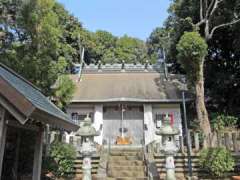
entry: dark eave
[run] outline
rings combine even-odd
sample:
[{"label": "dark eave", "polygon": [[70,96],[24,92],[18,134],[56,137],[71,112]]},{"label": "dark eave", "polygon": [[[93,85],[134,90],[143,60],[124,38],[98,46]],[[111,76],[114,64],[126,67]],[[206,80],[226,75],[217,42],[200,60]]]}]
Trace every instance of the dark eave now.
[{"label": "dark eave", "polygon": [[74,123],[68,116],[59,109],[49,100],[34,86],[26,80],[11,70],[0,63],[0,104],[8,110],[21,124],[25,124],[29,119],[33,119],[44,123],[49,124],[54,127],[71,131],[75,131],[80,127]]}]

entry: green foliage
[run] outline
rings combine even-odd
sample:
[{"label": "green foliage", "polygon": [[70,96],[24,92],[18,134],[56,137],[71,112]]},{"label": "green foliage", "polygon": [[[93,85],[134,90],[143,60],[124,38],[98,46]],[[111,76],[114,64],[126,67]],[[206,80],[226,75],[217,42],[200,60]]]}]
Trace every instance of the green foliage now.
[{"label": "green foliage", "polygon": [[152,31],[154,32],[152,32],[147,40],[146,44],[148,49],[148,54],[150,57],[152,61],[156,61],[157,58],[158,60],[158,54],[159,50],[164,49],[167,54],[166,50],[167,51],[169,48],[169,37],[168,37],[170,32],[167,29],[158,27],[157,28]]},{"label": "green foliage", "polygon": [[147,50],[146,46],[144,42],[136,38],[129,37],[126,35],[124,35],[124,36],[118,39],[116,43],[116,56],[119,62],[123,61],[123,60],[127,63],[136,63],[141,62],[139,63],[144,63],[147,57]]},{"label": "green foliage", "polygon": [[[239,61],[240,57],[240,34],[240,23],[237,24],[218,29],[210,41],[208,41],[208,54],[205,59],[204,69],[205,83],[205,93],[208,98],[207,105],[209,110],[212,111],[226,112],[230,114],[238,115],[240,104],[239,98],[240,80],[240,65]],[[185,73],[177,60],[177,51],[176,46],[184,32],[190,32],[195,30],[193,25],[200,21],[199,10],[199,0],[173,0],[168,11],[169,14],[162,28],[169,33],[169,45],[167,51],[167,61],[173,64],[171,70],[176,73]],[[235,17],[240,17],[240,0],[224,0],[219,4],[219,8],[215,12],[209,22],[211,28],[215,25],[232,21]],[[198,30],[203,37],[204,31],[204,25]],[[211,4],[211,1],[207,2]]]},{"label": "green foliage", "polygon": [[[106,63],[115,63],[124,60],[129,63],[134,62],[144,62],[147,56],[145,43],[139,39],[127,37],[119,38],[106,31],[98,31],[94,33],[84,29],[78,19],[73,16],[60,4],[54,0],[33,0],[29,1],[15,0],[2,0],[0,3],[0,62],[10,67],[40,88],[45,95],[49,96],[54,94],[51,87],[57,80],[59,75],[69,72],[73,63],[79,62],[80,56],[80,51],[84,46],[85,50],[85,55],[84,59],[86,63],[96,63],[99,61]],[[64,96],[64,99],[70,99],[62,92],[70,90],[65,90],[56,93]],[[61,99],[60,107],[65,105]]]},{"label": "green foliage", "polygon": [[201,151],[200,156],[200,160],[199,162],[202,167],[203,168],[207,170],[210,174],[214,176],[221,177],[225,174],[224,173],[228,172],[234,169],[235,163],[235,162],[230,152],[224,148],[209,148]]},{"label": "green foliage", "polygon": [[100,60],[104,63],[113,63],[115,60],[116,59],[115,50],[117,38],[110,33],[106,31],[104,31],[98,30],[94,35],[94,37],[96,45],[96,49],[95,49],[98,60]]},{"label": "green foliage", "polygon": [[54,174],[54,176],[59,177],[65,177],[69,175],[69,173],[73,172],[74,168],[74,161],[76,157],[76,151],[74,147],[72,145],[60,142],[53,142],[55,143],[51,144],[50,151],[50,156],[45,159],[43,168],[46,172],[50,172]]},{"label": "green foliage", "polygon": [[54,92],[54,98],[55,96],[57,106],[64,110],[65,106],[69,104],[72,97],[76,88],[74,82],[68,77],[70,76],[64,75],[60,75],[57,82],[56,88]]},{"label": "green foliage", "polygon": [[235,128],[237,126],[238,118],[233,116],[226,115],[217,113],[213,113],[212,115],[212,119],[211,122],[212,126],[215,131],[221,131],[225,129],[226,128]]},{"label": "green foliage", "polygon": [[[60,28],[57,14],[53,10],[55,2],[54,0],[34,0],[32,1],[25,1],[21,3],[14,5],[16,11],[13,18],[11,23],[5,20],[5,28],[1,29],[12,38],[8,43],[3,42],[3,48],[1,49],[0,56],[1,62],[9,66],[39,87],[46,95],[50,95],[51,91],[50,87],[55,81],[59,72],[57,67],[58,65],[58,61],[61,57],[58,50],[60,46],[59,39],[61,35],[61,28]],[[9,2],[2,7],[8,8]],[[11,25],[12,22],[14,26]]]},{"label": "green foliage", "polygon": [[178,59],[183,66],[186,71],[187,74],[192,83],[193,83],[199,79],[199,76],[200,66],[203,65],[204,59],[207,54],[207,45],[205,41],[200,35],[199,33],[195,32],[185,32],[184,34],[177,45],[178,55]]}]

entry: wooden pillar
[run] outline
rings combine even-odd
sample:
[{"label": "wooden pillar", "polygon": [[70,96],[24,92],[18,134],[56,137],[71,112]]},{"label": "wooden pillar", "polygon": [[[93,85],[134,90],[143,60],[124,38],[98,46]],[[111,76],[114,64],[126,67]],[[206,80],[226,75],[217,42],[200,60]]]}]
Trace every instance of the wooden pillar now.
[{"label": "wooden pillar", "polygon": [[5,148],[6,139],[7,127],[5,123],[5,113],[6,113],[5,109],[3,109],[0,105],[0,180],[1,180],[2,171],[3,163],[4,154]]},{"label": "wooden pillar", "polygon": [[48,155],[49,157],[50,149],[51,136],[50,132],[51,134],[50,129],[50,128],[48,124],[47,124],[45,128],[45,134],[46,146],[45,149],[46,147],[45,151],[47,157]]},{"label": "wooden pillar", "polygon": [[42,158],[43,142],[44,133],[43,132],[43,128],[41,127],[37,133],[35,145],[34,157],[33,172],[32,180],[41,180],[41,174]]},{"label": "wooden pillar", "polygon": [[13,169],[14,167],[14,171],[16,174],[15,173],[16,177],[15,179],[18,179],[18,171],[19,157],[20,148],[21,140],[21,131],[18,131],[17,134],[17,140],[16,147],[15,158],[14,162],[15,160],[14,165]]}]

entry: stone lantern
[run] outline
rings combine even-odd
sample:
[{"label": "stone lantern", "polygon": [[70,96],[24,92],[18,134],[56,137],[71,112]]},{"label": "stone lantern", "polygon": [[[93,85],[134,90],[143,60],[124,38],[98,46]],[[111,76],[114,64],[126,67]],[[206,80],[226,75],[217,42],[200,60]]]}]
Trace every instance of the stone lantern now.
[{"label": "stone lantern", "polygon": [[81,138],[81,144],[79,150],[80,154],[82,154],[83,158],[83,163],[82,167],[83,171],[83,176],[82,180],[90,180],[92,179],[91,172],[91,158],[92,154],[96,152],[96,148],[94,144],[94,136],[98,136],[100,134],[96,130],[92,125],[91,119],[88,116],[84,119],[83,124],[79,129],[76,134],[76,136],[80,136]]},{"label": "stone lantern", "polygon": [[156,133],[157,135],[161,135],[162,137],[162,147],[160,148],[163,153],[165,154],[166,158],[166,165],[165,165],[167,173],[166,178],[166,180],[176,180],[175,174],[174,155],[177,153],[178,149],[177,145],[176,144],[176,138],[175,140],[176,135],[180,134],[180,133],[179,129],[175,128],[170,125],[170,119],[168,115],[165,115],[167,116],[163,119],[163,123],[162,126]]}]

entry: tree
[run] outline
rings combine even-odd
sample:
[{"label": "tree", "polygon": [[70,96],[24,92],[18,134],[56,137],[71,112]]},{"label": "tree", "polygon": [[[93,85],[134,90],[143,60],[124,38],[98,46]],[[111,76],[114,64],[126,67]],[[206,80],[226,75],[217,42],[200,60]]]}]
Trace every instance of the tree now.
[{"label": "tree", "polygon": [[168,37],[170,32],[167,29],[158,27],[153,30],[153,31],[150,35],[146,42],[146,43],[148,50],[148,54],[150,57],[152,62],[156,61],[158,58],[158,54],[159,50],[164,49],[165,53],[168,53],[166,52],[169,48],[169,37]]},{"label": "tree", "polygon": [[208,53],[204,60],[203,73],[204,71],[205,97],[206,95],[205,102],[210,113],[215,112],[224,112],[233,115],[239,115],[239,103],[237,94],[240,92],[239,81],[240,57],[239,48],[235,48],[240,45],[240,33],[238,30],[240,27],[239,19],[240,11],[240,2],[237,0],[232,0],[228,1],[220,0],[221,1],[213,0],[209,1],[205,0],[200,1],[200,0],[183,1],[179,0],[174,0],[169,9],[169,15],[163,27],[169,34],[169,46],[167,52],[167,61],[173,63],[173,72],[178,73],[188,73],[185,69],[184,70],[178,60],[176,61],[178,52],[176,44],[177,45],[184,32],[198,31],[208,44]]},{"label": "tree", "polygon": [[95,37],[96,48],[97,56],[97,61],[101,60],[104,63],[113,63],[115,60],[115,50],[114,52],[116,45],[117,37],[114,36],[110,33],[106,31],[98,30],[97,32],[96,30]]},{"label": "tree", "polygon": [[[200,20],[199,22],[195,24],[198,28],[202,26],[203,26],[204,32],[204,37],[207,41],[211,40],[215,32],[221,28],[222,28],[233,25],[239,22],[240,22],[240,12],[239,8],[240,2],[235,2],[234,4],[234,1],[231,2],[223,0],[211,0],[210,2],[207,0],[199,0],[200,4]],[[218,18],[223,18],[219,16],[219,14],[221,15],[226,7],[229,7],[229,3],[232,7],[232,11],[228,14],[228,16],[225,21],[218,22]],[[233,5],[237,5],[237,7],[232,6],[232,4]]]},{"label": "tree", "polygon": [[[204,32],[204,36],[203,36],[206,41],[208,41],[212,39],[215,32],[221,28],[222,28],[233,25],[239,22],[240,22],[239,14],[239,9],[234,10],[230,13],[229,18],[230,20],[225,21],[220,23],[215,20],[219,18],[219,15],[216,15],[217,12],[221,13],[221,11],[219,8],[221,3],[225,3],[221,5],[229,6],[228,5],[229,2],[227,2],[223,0],[213,0],[209,2],[207,1],[209,0],[200,0],[200,20],[199,22],[195,24],[198,30],[199,29],[200,31],[200,27],[203,26]],[[205,135],[209,133],[211,133],[211,129],[209,120],[208,115],[205,104],[204,87],[204,79],[202,76],[202,83],[199,82],[199,89],[196,88],[196,92],[197,98],[199,98],[198,102],[195,104],[198,106],[197,109],[198,119],[204,124],[200,124]],[[203,58],[203,64],[204,66],[205,59],[205,55]],[[202,75],[204,71],[202,65]],[[200,92],[197,91],[199,90]]]},{"label": "tree", "polygon": [[207,55],[207,45],[205,41],[200,35],[199,33],[195,32],[185,32],[183,36],[181,38],[177,46],[177,49],[179,53],[178,56],[179,61],[180,61],[187,73],[188,78],[190,81],[193,86],[194,84],[196,95],[196,108],[198,119],[200,122],[200,126],[204,133],[207,138],[210,132],[211,134],[211,130],[208,118],[208,113],[205,106],[204,85],[204,78],[203,69],[205,56]]},{"label": "tree", "polygon": [[65,107],[69,104],[71,99],[72,99],[74,92],[76,88],[74,82],[66,75],[62,75],[58,77],[57,85],[54,92],[54,97],[56,101],[56,105],[63,110],[65,110]]},{"label": "tree", "polygon": [[[58,74],[59,59],[64,58],[64,57],[59,56],[59,46],[60,48],[59,38],[62,32],[58,20],[58,15],[52,10],[56,1],[50,0],[35,0],[31,1],[22,1],[20,4],[16,3],[10,6],[13,10],[16,5],[17,7],[10,21],[8,20],[1,22],[6,27],[4,30],[7,34],[11,34],[11,39],[8,43],[4,42],[0,55],[1,62],[9,66],[39,87],[47,95],[51,95],[51,86],[55,81]],[[3,5],[3,9],[9,9],[9,2]],[[12,11],[8,10],[10,14],[11,15]]]},{"label": "tree", "polygon": [[146,46],[144,42],[136,38],[129,37],[126,35],[124,35],[124,36],[118,39],[116,43],[116,56],[119,62],[124,61],[127,63],[143,63],[146,61],[147,57],[147,50]]}]

